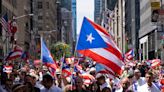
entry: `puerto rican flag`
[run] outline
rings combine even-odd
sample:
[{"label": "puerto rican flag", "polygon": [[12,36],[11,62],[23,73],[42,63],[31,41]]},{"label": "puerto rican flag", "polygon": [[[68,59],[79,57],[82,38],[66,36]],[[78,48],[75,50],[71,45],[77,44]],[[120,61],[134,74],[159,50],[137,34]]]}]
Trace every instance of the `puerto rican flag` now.
[{"label": "puerto rican flag", "polygon": [[109,75],[107,76],[111,79],[114,79],[115,75],[115,73],[110,69],[106,69],[108,68],[101,64],[96,64],[96,72],[99,73]]},{"label": "puerto rican flag", "polygon": [[64,76],[63,77],[65,78],[71,76],[72,72],[71,74],[70,66],[67,64],[65,59],[63,57],[62,63],[63,61],[62,68],[62,72]]},{"label": "puerto rican flag", "polygon": [[57,68],[58,68],[58,67],[55,61],[54,61],[52,56],[50,52],[42,38],[41,39],[41,60],[43,63],[44,64],[48,67],[52,75],[54,76],[55,73]]},{"label": "puerto rican flag", "polygon": [[80,75],[81,77],[82,79],[83,77],[84,83],[86,85],[92,84],[95,80],[95,77],[88,73],[84,73]]},{"label": "puerto rican flag", "polygon": [[135,54],[134,53],[134,49],[130,49],[125,55],[126,62],[127,61],[132,60],[134,58]]},{"label": "puerto rican flag", "polygon": [[155,59],[151,60],[151,68],[154,68],[160,66],[161,62],[161,60],[159,59]]},{"label": "puerto rican flag", "polygon": [[161,64],[161,60],[159,59],[154,59],[152,60],[146,60],[146,64],[151,68],[153,68],[157,67]]},{"label": "puerto rican flag", "polygon": [[84,54],[83,55],[91,58],[95,61],[99,63],[104,65],[110,69],[114,72],[120,75],[122,74],[124,64],[123,60],[123,56],[121,52],[117,46],[112,39],[110,34],[103,28],[97,24],[96,24],[90,20],[84,17],[83,23],[81,29],[80,36],[79,34],[79,39],[77,45],[77,50],[80,54]]},{"label": "puerto rican flag", "polygon": [[12,72],[13,68],[12,66],[4,66],[3,71],[3,72],[10,73]]},{"label": "puerto rican flag", "polygon": [[16,45],[14,48],[8,55],[5,59],[5,61],[13,60],[22,56],[23,51],[22,48]]},{"label": "puerto rican flag", "polygon": [[82,74],[83,72],[84,74],[84,70],[83,70],[81,65],[79,65],[79,60],[75,62],[74,63],[74,72],[78,72]]}]

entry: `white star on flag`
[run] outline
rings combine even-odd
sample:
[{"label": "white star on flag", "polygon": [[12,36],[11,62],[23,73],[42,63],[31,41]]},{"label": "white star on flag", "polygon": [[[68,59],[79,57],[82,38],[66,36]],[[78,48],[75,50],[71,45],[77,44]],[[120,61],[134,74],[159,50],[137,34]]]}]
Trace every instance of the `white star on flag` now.
[{"label": "white star on flag", "polygon": [[92,43],[92,42],[95,38],[92,37],[92,33],[91,32],[88,36],[87,34],[87,40],[85,40],[90,42],[91,45]]}]

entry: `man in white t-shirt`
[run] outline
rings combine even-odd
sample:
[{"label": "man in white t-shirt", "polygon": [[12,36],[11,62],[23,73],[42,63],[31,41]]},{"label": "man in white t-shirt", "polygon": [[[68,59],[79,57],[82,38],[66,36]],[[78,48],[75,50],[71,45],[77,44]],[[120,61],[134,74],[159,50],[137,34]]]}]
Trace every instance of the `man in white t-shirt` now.
[{"label": "man in white t-shirt", "polygon": [[138,92],[139,87],[140,87],[146,83],[145,78],[140,76],[142,75],[141,74],[139,70],[137,68],[134,72],[134,77],[133,82],[130,88],[132,90],[135,92]]},{"label": "man in white t-shirt", "polygon": [[153,84],[153,73],[151,72],[147,72],[149,73],[146,73],[145,77],[146,83],[140,87],[139,86],[138,92],[162,92],[160,90],[154,82]]}]

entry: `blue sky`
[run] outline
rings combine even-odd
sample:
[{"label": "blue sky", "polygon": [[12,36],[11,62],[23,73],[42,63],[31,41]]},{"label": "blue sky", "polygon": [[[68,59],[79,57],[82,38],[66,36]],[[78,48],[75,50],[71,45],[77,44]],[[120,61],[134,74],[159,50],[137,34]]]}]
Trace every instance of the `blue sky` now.
[{"label": "blue sky", "polygon": [[81,27],[81,26],[83,20],[84,15],[85,16],[90,19],[93,20],[94,20],[94,0],[76,0],[77,4],[77,34],[79,34]]}]

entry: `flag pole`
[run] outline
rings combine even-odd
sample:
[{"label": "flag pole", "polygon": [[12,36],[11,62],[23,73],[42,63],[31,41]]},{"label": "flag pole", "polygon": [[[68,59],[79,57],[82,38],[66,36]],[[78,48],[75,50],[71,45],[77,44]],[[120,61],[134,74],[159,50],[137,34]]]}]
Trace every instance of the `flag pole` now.
[{"label": "flag pole", "polygon": [[[74,68],[76,67],[74,66],[75,59],[73,61],[71,65],[71,73],[72,73],[72,75],[71,75],[71,85],[72,85],[72,87],[71,90],[73,90],[73,72],[74,72]],[[74,56],[76,59],[77,43],[78,43],[80,37],[80,34],[81,34],[81,29],[78,38],[77,39],[76,45],[74,49]],[[79,62],[79,60],[77,56],[78,62]],[[84,21],[84,20],[83,20]],[[73,66],[73,67],[72,66]],[[73,68],[73,69],[72,69]]]},{"label": "flag pole", "polygon": [[[74,63],[77,56],[77,58],[79,63],[79,60],[76,53],[77,49],[77,44],[79,40],[80,36],[78,36],[76,43],[76,45],[74,49],[74,59],[71,65],[71,87],[72,85],[71,90],[73,90],[73,79],[74,81],[73,76],[75,66]],[[80,30],[80,32],[81,32],[81,31]]]},{"label": "flag pole", "polygon": [[42,34],[40,34],[41,37],[40,38],[41,50],[41,55],[40,60],[42,63],[43,61],[42,62],[43,59],[42,53],[43,55],[42,50],[42,46],[43,42],[42,44],[43,38]]},{"label": "flag pole", "polygon": [[[65,59],[65,55],[65,54],[61,56],[63,57],[61,57],[59,62],[61,62],[60,70],[61,76],[62,77],[60,86],[62,87],[63,85],[62,86],[63,82],[63,74],[62,70],[63,66],[63,63]],[[65,86],[65,85],[64,84],[64,86]]]},{"label": "flag pole", "polygon": [[77,44],[79,40],[79,35],[78,37],[75,48],[74,49],[74,59],[71,65],[71,87],[72,85],[71,90],[73,90],[73,76],[75,65],[74,67],[75,58],[77,57],[78,58],[76,54],[77,48]]},{"label": "flag pole", "polygon": [[[65,59],[65,54],[61,57],[62,58],[62,60],[60,58],[61,66],[60,66],[60,72],[62,76],[62,67],[63,67],[63,63]],[[64,60],[63,60],[64,59]]]}]

